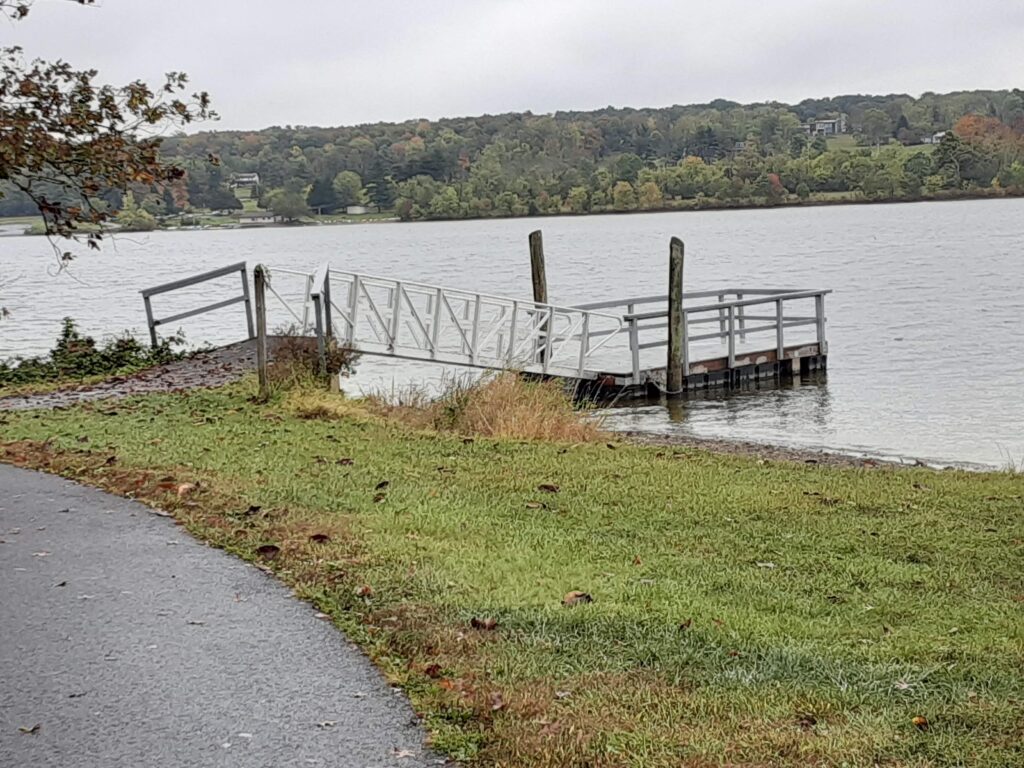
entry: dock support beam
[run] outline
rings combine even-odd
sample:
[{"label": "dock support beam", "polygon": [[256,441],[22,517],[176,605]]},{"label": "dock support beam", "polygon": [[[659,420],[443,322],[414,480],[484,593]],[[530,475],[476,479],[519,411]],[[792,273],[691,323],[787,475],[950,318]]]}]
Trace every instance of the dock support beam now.
[{"label": "dock support beam", "polygon": [[[533,290],[534,303],[548,305],[548,296],[546,276],[544,250],[541,229],[529,233],[529,246],[531,265],[531,275]],[[548,356],[550,317],[540,327],[539,362],[543,364]]]},{"label": "dock support beam", "polygon": [[666,387],[669,393],[680,393],[684,386],[684,359],[685,355],[683,299],[684,244],[678,237],[672,237],[670,243],[669,280],[668,345],[666,377]]}]

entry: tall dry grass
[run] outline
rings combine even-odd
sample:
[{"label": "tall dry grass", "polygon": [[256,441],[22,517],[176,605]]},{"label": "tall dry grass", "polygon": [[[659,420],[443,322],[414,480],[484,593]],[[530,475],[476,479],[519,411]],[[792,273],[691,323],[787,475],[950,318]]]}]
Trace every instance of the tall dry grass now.
[{"label": "tall dry grass", "polygon": [[604,436],[599,423],[577,407],[571,394],[558,381],[531,381],[511,372],[487,375],[473,382],[465,378],[447,380],[439,397],[432,397],[425,390],[413,387],[386,395],[376,394],[367,398],[368,407],[377,414],[400,421],[415,428],[452,432],[465,435],[522,440],[541,440],[567,442],[584,442],[602,440]]}]

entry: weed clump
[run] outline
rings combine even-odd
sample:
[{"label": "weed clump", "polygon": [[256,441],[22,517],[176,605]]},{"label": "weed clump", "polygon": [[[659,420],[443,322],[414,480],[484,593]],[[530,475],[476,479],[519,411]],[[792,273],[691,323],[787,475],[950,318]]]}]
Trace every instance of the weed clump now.
[{"label": "weed clump", "polygon": [[325,346],[326,374],[321,373],[320,360],[316,337],[305,334],[299,326],[291,325],[275,332],[273,360],[268,367],[268,374],[272,387],[281,390],[311,388],[322,384],[324,378],[351,373],[359,356],[355,350],[341,345],[334,339],[328,340]]},{"label": "weed clump", "polygon": [[556,381],[528,380],[515,373],[507,372],[486,376],[474,381],[463,378],[449,380],[439,397],[433,398],[421,389],[411,388],[391,396],[374,395],[368,398],[369,407],[374,412],[417,428],[494,438],[567,442],[588,442],[603,439],[600,425],[579,409],[570,393]]},{"label": "weed clump", "polygon": [[99,344],[91,337],[81,334],[73,318],[67,317],[63,319],[61,331],[53,349],[47,355],[30,358],[17,357],[0,361],[0,387],[78,380],[96,376],[124,375],[183,357],[184,352],[174,350],[185,341],[180,333],[165,339],[155,348],[144,345],[127,332]]}]

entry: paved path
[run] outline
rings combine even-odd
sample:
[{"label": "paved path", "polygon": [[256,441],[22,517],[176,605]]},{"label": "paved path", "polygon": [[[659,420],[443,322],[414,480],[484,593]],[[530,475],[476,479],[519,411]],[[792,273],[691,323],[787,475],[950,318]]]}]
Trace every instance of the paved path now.
[{"label": "paved path", "polygon": [[[40,408],[66,407],[82,402],[125,397],[156,392],[171,392],[206,387],[216,387],[239,379],[246,373],[255,369],[255,344],[251,341],[245,341],[199,353],[187,358],[156,366],[131,375],[110,378],[94,385],[71,388],[41,394],[0,397],[0,411]],[[271,355],[278,341],[271,337],[268,346]]]},{"label": "paved path", "polygon": [[202,544],[147,507],[47,475],[0,465],[0,766],[80,768],[219,766],[282,768],[286,766],[393,766],[407,768],[438,764],[439,760],[424,748],[423,735],[404,697],[389,687],[365,657],[311,607],[293,598],[284,586],[258,569]]}]

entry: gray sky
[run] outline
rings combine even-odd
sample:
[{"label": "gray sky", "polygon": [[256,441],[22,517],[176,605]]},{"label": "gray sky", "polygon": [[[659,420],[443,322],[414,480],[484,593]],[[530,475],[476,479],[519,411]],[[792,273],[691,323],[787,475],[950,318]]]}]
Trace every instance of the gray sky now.
[{"label": "gray sky", "polygon": [[79,8],[61,0],[38,0],[30,17],[18,24],[0,22],[0,44],[21,44],[29,56],[63,58],[78,67],[97,67],[105,81],[120,83],[141,77],[154,81],[171,68],[188,72],[196,86],[209,91],[223,120],[209,128],[254,129],[272,125],[330,125],[530,110],[536,113],[615,106],[662,106],[725,98],[741,101],[787,100],[849,93],[922,92],[1024,86],[1024,0],[859,0],[847,3],[796,0],[422,0],[413,3],[382,0],[97,0],[97,8]]}]

